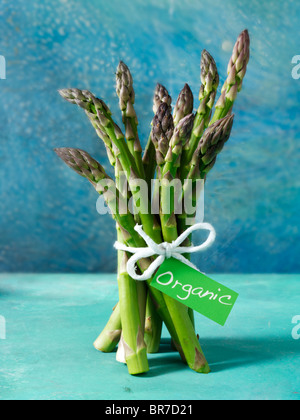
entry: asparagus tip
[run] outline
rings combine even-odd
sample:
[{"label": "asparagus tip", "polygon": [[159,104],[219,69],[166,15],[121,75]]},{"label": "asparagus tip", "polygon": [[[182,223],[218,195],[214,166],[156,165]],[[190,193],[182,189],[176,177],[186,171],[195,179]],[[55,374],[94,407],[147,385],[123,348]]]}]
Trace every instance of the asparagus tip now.
[{"label": "asparagus tip", "polygon": [[59,95],[65,99],[69,96],[68,95],[69,89],[59,89],[58,91]]},{"label": "asparagus tip", "polygon": [[158,83],[157,83],[154,94],[153,103],[153,110],[154,114],[156,114],[159,108],[159,107],[162,103],[166,103],[169,107],[171,107],[172,99],[168,92],[168,91],[162,84]]},{"label": "asparagus tip", "polygon": [[186,83],[180,93],[174,109],[174,122],[175,126],[186,116],[192,113],[193,111],[194,101],[193,94],[191,90],[189,85]]}]

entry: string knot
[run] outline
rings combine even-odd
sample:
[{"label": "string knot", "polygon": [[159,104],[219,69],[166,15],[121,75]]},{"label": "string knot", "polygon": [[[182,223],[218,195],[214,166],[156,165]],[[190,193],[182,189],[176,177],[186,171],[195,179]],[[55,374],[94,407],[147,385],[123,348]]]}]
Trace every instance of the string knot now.
[{"label": "string knot", "polygon": [[172,257],[172,244],[168,243],[169,242],[165,242],[161,244],[161,246],[165,251],[165,256],[168,260],[169,259]]},{"label": "string knot", "polygon": [[[127,263],[127,272],[134,280],[144,281],[150,279],[154,274],[158,268],[164,261],[166,259],[174,258],[193,268],[199,272],[198,268],[183,256],[182,254],[200,252],[206,250],[214,242],[216,235],[215,230],[211,224],[207,223],[199,223],[188,228],[174,241],[172,243],[164,242],[160,244],[155,243],[144,231],[142,226],[136,225],[134,229],[137,231],[144,240],[147,246],[142,248],[129,247],[122,243],[116,242],[114,246],[116,249],[133,254]],[[181,244],[187,239],[190,234],[197,230],[207,230],[210,232],[208,238],[201,244],[197,246],[182,247]],[[139,260],[155,256],[156,254],[157,257],[149,266],[141,276],[136,273],[137,264]]]}]

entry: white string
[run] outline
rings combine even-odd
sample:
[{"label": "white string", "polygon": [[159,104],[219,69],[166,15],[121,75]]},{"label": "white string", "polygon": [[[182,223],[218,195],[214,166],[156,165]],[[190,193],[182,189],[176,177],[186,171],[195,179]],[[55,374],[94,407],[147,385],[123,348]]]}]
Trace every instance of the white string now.
[{"label": "white string", "polygon": [[[172,257],[199,271],[197,267],[184,257],[182,254],[200,252],[206,250],[215,241],[216,235],[214,227],[208,223],[198,223],[185,230],[173,243],[164,242],[160,244],[156,244],[143,230],[143,226],[136,225],[134,229],[139,233],[146,243],[148,247],[137,248],[133,247],[129,247],[119,242],[114,243],[114,247],[118,250],[124,251],[133,254],[127,263],[127,272],[134,280],[143,281],[150,279],[158,268],[165,260]],[[205,242],[197,246],[183,247],[180,246],[190,234],[197,230],[206,230],[210,231],[209,235]],[[150,265],[146,271],[141,275],[136,274],[137,262],[142,259],[151,257],[156,255],[158,256]]]}]

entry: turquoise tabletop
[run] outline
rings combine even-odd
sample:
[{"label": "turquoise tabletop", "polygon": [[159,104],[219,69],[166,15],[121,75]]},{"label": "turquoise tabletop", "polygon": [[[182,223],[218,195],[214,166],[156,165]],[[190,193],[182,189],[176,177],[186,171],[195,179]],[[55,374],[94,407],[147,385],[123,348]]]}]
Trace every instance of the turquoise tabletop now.
[{"label": "turquoise tabletop", "polygon": [[113,275],[1,275],[0,276],[0,400],[7,400],[153,400],[229,400],[233,399],[300,400],[300,372],[299,368],[300,338],[299,275],[216,275],[211,277],[238,292],[240,296],[225,326],[221,327],[199,314],[195,319],[201,343],[212,370],[209,375],[201,375],[190,370],[182,363],[178,354],[171,349],[168,333],[164,330],[160,354],[149,355],[150,371],[146,374],[136,377],[128,375],[126,366],[115,361],[115,353],[103,354],[94,350],[92,343],[105,324],[117,299],[117,284]]}]

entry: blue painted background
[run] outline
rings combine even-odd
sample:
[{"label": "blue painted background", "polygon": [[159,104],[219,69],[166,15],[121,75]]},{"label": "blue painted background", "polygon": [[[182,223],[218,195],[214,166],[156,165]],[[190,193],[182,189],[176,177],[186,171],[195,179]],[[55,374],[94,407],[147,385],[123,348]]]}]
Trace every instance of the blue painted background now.
[{"label": "blue painted background", "polygon": [[113,111],[119,113],[114,88],[114,72],[120,58],[129,65],[134,76],[141,137],[146,142],[152,117],[152,96],[156,81],[166,84],[174,100],[186,81],[197,97],[199,88],[199,65],[201,52],[204,47],[215,57],[223,83],[233,44],[241,30],[248,27],[252,42],[252,55],[243,90],[235,106],[236,119],[232,136],[208,180],[206,187],[206,220],[215,225],[218,235],[216,243],[209,253],[194,258],[205,272],[300,272],[299,209],[299,160],[300,128],[299,111],[300,81],[291,77],[292,57],[300,53],[299,34],[300,4],[292,1],[262,0],[197,0],[133,0],[129,1],[79,0],[0,0],[0,54],[7,59],[7,79],[0,82],[0,271],[45,272],[81,272],[114,271],[116,258],[112,245],[115,239],[114,222],[108,217],[99,216],[95,210],[97,195],[87,182],[65,167],[52,152],[53,147],[66,146],[84,148],[105,164],[105,153],[86,117],[79,109],[64,102],[57,93],[57,89],[67,87],[87,88],[106,100]]}]

